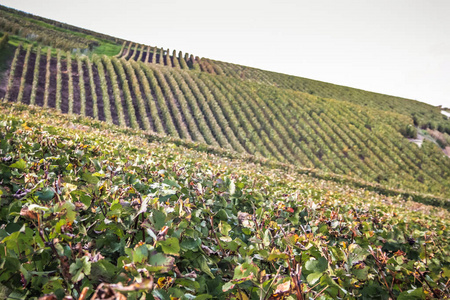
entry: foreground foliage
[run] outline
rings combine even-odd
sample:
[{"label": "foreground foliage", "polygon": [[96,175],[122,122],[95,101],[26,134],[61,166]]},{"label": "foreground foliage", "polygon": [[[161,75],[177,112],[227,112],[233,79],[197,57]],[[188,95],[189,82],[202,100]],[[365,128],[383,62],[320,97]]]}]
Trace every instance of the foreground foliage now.
[{"label": "foreground foliage", "polygon": [[2,181],[0,219],[0,278],[2,298],[16,299],[38,297],[44,294],[53,294],[60,298],[70,294],[77,299],[81,294],[94,298],[111,297],[137,299],[144,295],[149,299],[208,299],[212,298],[259,299],[356,299],[386,299],[390,298],[407,299],[442,298],[449,294],[450,265],[449,226],[448,212],[404,201],[400,198],[387,198],[374,193],[258,165],[198,152],[170,144],[149,143],[145,135],[122,135],[114,126],[105,131],[70,122],[62,115],[29,115],[23,120],[13,108],[10,114],[3,106],[0,118],[1,153],[0,174]]}]

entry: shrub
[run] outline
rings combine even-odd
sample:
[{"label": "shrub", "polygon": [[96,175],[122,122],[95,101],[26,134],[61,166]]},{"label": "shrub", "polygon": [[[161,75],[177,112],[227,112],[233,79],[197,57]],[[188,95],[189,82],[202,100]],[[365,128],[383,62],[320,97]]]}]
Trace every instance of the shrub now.
[{"label": "shrub", "polygon": [[8,33],[5,33],[1,39],[0,40],[0,49],[3,49],[7,44],[9,40],[9,36]]},{"label": "shrub", "polygon": [[408,124],[401,133],[402,133],[403,136],[407,138],[417,138],[417,128],[410,124]]}]

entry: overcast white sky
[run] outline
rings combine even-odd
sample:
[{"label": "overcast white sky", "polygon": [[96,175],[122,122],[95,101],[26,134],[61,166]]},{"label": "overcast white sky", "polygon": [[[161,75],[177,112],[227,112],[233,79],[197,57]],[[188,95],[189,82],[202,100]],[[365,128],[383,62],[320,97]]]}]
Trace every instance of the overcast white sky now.
[{"label": "overcast white sky", "polygon": [[194,0],[190,1],[172,0],[134,0],[124,1],[102,0],[80,0],[76,1],[56,0],[2,0],[1,4],[38,15],[144,44],[179,50],[200,56],[328,82],[418,100],[432,104],[450,107],[450,0],[312,0],[308,1],[298,0],[287,1],[279,0],[239,0],[218,1]]}]

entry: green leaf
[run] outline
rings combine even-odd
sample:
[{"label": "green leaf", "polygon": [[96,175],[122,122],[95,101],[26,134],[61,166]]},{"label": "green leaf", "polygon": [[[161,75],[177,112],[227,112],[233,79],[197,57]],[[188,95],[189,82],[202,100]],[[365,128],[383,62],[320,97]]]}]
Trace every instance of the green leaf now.
[{"label": "green leaf", "polygon": [[387,300],[390,298],[389,295],[384,287],[380,286],[378,282],[372,281],[368,281],[368,283],[366,284],[361,292],[363,296],[363,298],[372,299],[376,299]]},{"label": "green leaf", "polygon": [[148,259],[148,249],[146,245],[141,245],[133,250],[133,262],[136,263],[142,263]]},{"label": "green leaf", "polygon": [[99,261],[91,264],[91,272],[90,277],[93,281],[111,283],[116,275],[117,273],[117,268],[111,263],[104,259],[103,259]]},{"label": "green leaf", "polygon": [[448,277],[446,278],[450,278],[450,268],[446,267],[444,267],[442,268],[443,272],[443,276]]},{"label": "green leaf", "polygon": [[9,166],[11,168],[16,168],[20,170],[26,169],[25,168],[26,166],[26,162],[22,159],[19,160]]},{"label": "green leaf", "polygon": [[93,176],[102,178],[106,177],[106,174],[101,173],[97,172],[96,172],[91,175]]},{"label": "green leaf", "polygon": [[231,226],[228,223],[224,222],[221,221],[219,224],[219,230],[223,235],[228,236],[229,231],[231,230]]},{"label": "green leaf", "polygon": [[282,253],[277,249],[273,249],[271,253],[269,255],[267,259],[268,261],[272,261],[276,260],[281,259],[285,260],[289,258],[289,255],[285,254],[286,253]]},{"label": "green leaf", "polygon": [[152,223],[155,227],[156,230],[160,230],[165,224],[166,215],[162,212],[158,210],[153,210],[152,219]]},{"label": "green leaf", "polygon": [[179,278],[175,280],[175,284],[178,284],[188,288],[196,291],[199,290],[200,286],[200,284],[194,280],[192,280],[185,278]]},{"label": "green leaf", "polygon": [[154,268],[147,268],[149,271],[154,272],[158,272],[165,273],[171,270],[175,261],[174,257],[167,256],[161,253],[158,253],[154,252],[150,254],[149,263],[152,267],[156,267]]},{"label": "green leaf", "polygon": [[156,297],[161,300],[171,300],[170,295],[165,291],[161,289],[155,289],[154,291],[153,289],[152,295]]},{"label": "green leaf", "polygon": [[180,244],[181,249],[185,251],[189,251],[188,250],[196,252],[201,244],[201,239],[197,238],[184,238]]},{"label": "green leaf", "polygon": [[75,220],[76,216],[75,207],[73,203],[69,201],[66,201],[60,208],[61,212],[65,210],[66,214],[66,220],[70,222],[72,222]]},{"label": "green leaf", "polygon": [[368,277],[369,267],[367,266],[361,269],[353,269],[352,272],[356,277],[359,280],[363,281],[367,280]]},{"label": "green leaf", "polygon": [[269,255],[267,259],[268,261],[272,261],[280,259],[285,260],[289,258],[289,256],[288,255],[283,253],[277,254],[272,253],[272,254]]},{"label": "green leaf", "polygon": [[234,272],[233,281],[237,281],[244,280],[242,281],[250,280],[256,277],[259,272],[259,269],[255,264],[251,263],[243,263],[235,268]]},{"label": "green leaf", "polygon": [[202,295],[197,295],[195,298],[195,300],[199,300],[212,299],[213,297],[213,296],[206,294],[200,294]]},{"label": "green leaf", "polygon": [[63,279],[58,277],[54,277],[54,278],[48,281],[42,288],[42,292],[43,294],[47,294],[54,293],[55,291],[63,289]]},{"label": "green leaf", "polygon": [[329,286],[326,291],[333,298],[331,299],[336,299],[339,293],[343,294],[347,294],[347,291],[341,286],[335,282],[335,280],[330,277],[327,273],[323,273],[322,277],[320,278],[320,282],[322,286]]},{"label": "green leaf", "polygon": [[86,172],[82,174],[81,178],[88,183],[93,184],[97,184],[99,182],[99,178],[87,172]]},{"label": "green leaf", "polygon": [[28,210],[35,212],[47,211],[50,209],[47,207],[34,204],[32,204],[28,206]]},{"label": "green leaf", "polygon": [[233,240],[228,242],[223,245],[224,249],[225,249],[233,251],[237,251],[237,250],[239,246],[239,245],[235,240],[234,242]]},{"label": "green leaf", "polygon": [[398,297],[397,299],[400,300],[415,300],[424,299],[425,297],[425,295],[423,291],[423,288],[419,288],[415,289],[402,292]]},{"label": "green leaf", "polygon": [[216,213],[215,217],[222,221],[224,221],[228,220],[228,216],[225,210],[224,209],[221,209]]},{"label": "green leaf", "polygon": [[18,290],[16,290],[9,294],[7,299],[10,300],[8,299],[14,300],[18,300],[27,299],[27,293],[24,291]]},{"label": "green leaf", "polygon": [[356,263],[362,261],[364,261],[369,254],[369,252],[368,251],[363,249],[362,247],[357,244],[350,244],[348,248],[349,252],[351,253],[349,256],[349,263],[351,264]]},{"label": "green leaf", "polygon": [[267,229],[264,233],[263,241],[263,245],[266,247],[268,247],[270,245],[272,237],[269,230]]},{"label": "green leaf", "polygon": [[307,276],[307,280],[310,285],[314,285],[320,278],[323,274],[323,272],[314,272],[316,273],[312,273]]},{"label": "green leaf", "polygon": [[323,257],[321,257],[317,260],[312,259],[306,262],[305,266],[308,271],[311,271],[317,273],[322,273],[326,271],[328,267],[328,261]]},{"label": "green leaf", "polygon": [[210,269],[207,263],[207,262],[206,258],[202,255],[200,255],[197,259],[197,261],[201,270],[211,277],[213,279],[215,278]]},{"label": "green leaf", "polygon": [[84,275],[89,275],[91,270],[91,264],[89,261],[89,257],[85,256],[80,259],[81,258],[77,258],[75,262],[70,265],[69,271],[72,276],[72,280],[73,282],[77,282],[81,280],[86,276]]},{"label": "green leaf", "polygon": [[157,245],[161,246],[162,249],[165,254],[168,254],[178,256],[180,251],[180,247],[178,238],[172,237],[165,240],[157,242]]},{"label": "green leaf", "polygon": [[233,282],[230,281],[226,283],[222,286],[222,291],[225,292],[226,292],[231,289],[233,289],[235,285]]},{"label": "green leaf", "polygon": [[83,271],[86,275],[90,275],[91,269],[91,261],[90,263],[89,258],[88,256],[84,256],[82,259],[83,265]]},{"label": "green leaf", "polygon": [[49,187],[45,187],[47,188],[44,188],[40,191],[36,192],[35,194],[38,198],[40,200],[44,201],[48,201],[52,199],[55,195],[55,193],[53,189]]},{"label": "green leaf", "polygon": [[181,188],[181,187],[177,182],[173,180],[165,179],[162,183],[170,186],[173,187]]}]

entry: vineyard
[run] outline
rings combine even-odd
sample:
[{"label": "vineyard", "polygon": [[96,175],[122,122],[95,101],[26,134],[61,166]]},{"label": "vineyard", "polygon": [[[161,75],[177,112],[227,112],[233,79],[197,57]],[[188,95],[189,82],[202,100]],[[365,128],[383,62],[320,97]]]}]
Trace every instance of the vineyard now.
[{"label": "vineyard", "polygon": [[406,116],[388,112],[365,108],[345,102],[321,98],[300,92],[189,69],[192,60],[185,61],[183,56],[168,56],[170,52],[136,45],[122,47],[121,57],[73,55],[60,49],[54,58],[49,49],[45,54],[40,47],[18,46],[12,61],[9,77],[4,79],[4,100],[53,108],[63,113],[78,114],[124,127],[143,130],[271,159],[299,166],[376,182],[393,189],[411,190],[445,197],[450,194],[450,161],[432,142],[427,142],[420,148],[406,139],[401,133],[405,128],[413,127],[412,120]]},{"label": "vineyard", "polygon": [[430,105],[422,102],[381,94],[366,91],[309,79],[272,72],[265,71],[243,66],[215,61],[211,62],[219,67],[228,76],[249,80],[271,85],[286,89],[290,89],[307,93],[321,97],[351,102],[366,107],[374,108],[385,111],[389,111],[411,116],[414,120],[415,125],[424,128],[439,128],[439,131],[450,133],[450,123],[447,118],[442,116],[439,108]]},{"label": "vineyard", "polygon": [[0,279],[0,299],[110,299],[266,299],[448,299],[450,292],[450,217],[450,159],[444,152],[450,150],[450,121],[438,108],[424,103],[208,59],[174,50],[127,41],[0,6]]},{"label": "vineyard", "polygon": [[[407,115],[412,117],[415,125],[425,129],[428,128],[437,129],[441,132],[450,134],[450,123],[446,117],[442,116],[439,108],[417,101],[365,91],[304,78],[266,71],[244,66],[237,65],[208,59],[195,57],[188,54],[183,56],[181,51],[177,58],[175,50],[170,58],[167,54],[169,51],[164,52],[164,50],[136,44],[129,42],[128,44],[124,43],[121,50],[126,46],[126,51],[120,51],[118,56],[128,60],[141,61],[164,65],[177,68],[200,70],[211,74],[224,75],[230,77],[252,82],[257,82],[262,84],[306,93],[320,97],[351,102],[366,107],[374,108],[380,110],[389,111]],[[168,59],[158,60],[162,52],[162,56],[166,55],[172,63],[164,63]],[[141,51],[145,53],[143,56],[140,55]]]}]

